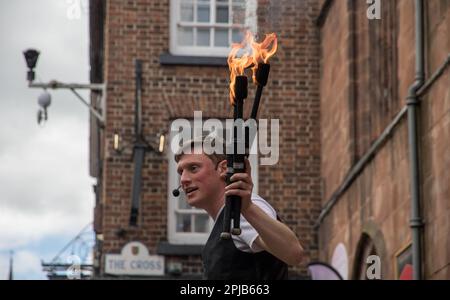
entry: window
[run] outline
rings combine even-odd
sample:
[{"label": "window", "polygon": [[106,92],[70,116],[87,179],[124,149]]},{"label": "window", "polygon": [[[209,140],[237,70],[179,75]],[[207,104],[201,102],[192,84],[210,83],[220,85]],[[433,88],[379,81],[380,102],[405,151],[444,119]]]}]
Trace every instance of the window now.
[{"label": "window", "polygon": [[249,29],[256,33],[256,0],[171,0],[171,11],[170,50],[173,55],[210,56],[223,57],[228,55],[230,46],[232,42],[238,42],[242,41],[244,32]]},{"label": "window", "polygon": [[[175,198],[172,194],[172,190],[178,188],[180,184],[180,176],[177,172],[177,165],[174,159],[174,154],[169,147],[168,156],[168,170],[169,174],[168,189],[168,239],[170,244],[205,244],[209,235],[213,225],[213,221],[204,210],[194,208],[187,204],[184,192],[180,191],[180,196]],[[258,178],[257,155],[255,154],[249,156],[252,172],[252,179],[254,184],[253,193],[258,193]],[[170,135],[169,144],[176,133],[171,131]],[[181,122],[186,122],[186,120],[181,120]],[[210,132],[204,132],[205,135]],[[178,120],[173,121],[178,123]],[[172,123],[176,125],[177,123]]]}]

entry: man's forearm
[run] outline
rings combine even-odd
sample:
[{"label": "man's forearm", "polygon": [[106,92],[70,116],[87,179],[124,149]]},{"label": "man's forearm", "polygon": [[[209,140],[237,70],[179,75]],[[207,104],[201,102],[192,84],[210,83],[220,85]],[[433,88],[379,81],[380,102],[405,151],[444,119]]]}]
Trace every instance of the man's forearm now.
[{"label": "man's forearm", "polygon": [[243,213],[243,215],[246,219],[255,229],[258,233],[262,241],[262,247],[272,254],[290,265],[297,265],[301,262],[303,254],[303,249],[293,231],[289,229],[286,225],[268,216],[264,211],[252,203]]}]

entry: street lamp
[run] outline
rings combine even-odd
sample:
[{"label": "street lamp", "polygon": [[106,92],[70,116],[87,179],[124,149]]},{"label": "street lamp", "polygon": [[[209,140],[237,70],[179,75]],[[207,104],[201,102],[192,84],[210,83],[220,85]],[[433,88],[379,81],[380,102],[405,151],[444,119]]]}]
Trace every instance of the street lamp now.
[{"label": "street lamp", "polygon": [[[42,109],[38,113],[38,124],[43,120],[47,120],[47,109],[51,102],[51,96],[47,91],[47,89],[70,89],[82,103],[87,106],[91,113],[98,121],[101,128],[104,128],[105,119],[104,115],[105,111],[106,87],[106,83],[100,84],[84,84],[64,83],[53,80],[47,83],[34,83],[35,75],[35,69],[40,52],[35,49],[28,49],[23,52],[28,69],[27,75],[28,85],[31,88],[41,88],[45,90],[38,98],[38,102]],[[101,109],[99,110],[83,98],[76,90],[85,89],[96,91],[100,98]]]},{"label": "street lamp", "polygon": [[37,62],[40,52],[34,49],[29,49],[23,52],[25,57],[26,62],[28,67],[27,79],[30,83],[31,82],[34,80],[35,76],[34,69],[36,66]]}]

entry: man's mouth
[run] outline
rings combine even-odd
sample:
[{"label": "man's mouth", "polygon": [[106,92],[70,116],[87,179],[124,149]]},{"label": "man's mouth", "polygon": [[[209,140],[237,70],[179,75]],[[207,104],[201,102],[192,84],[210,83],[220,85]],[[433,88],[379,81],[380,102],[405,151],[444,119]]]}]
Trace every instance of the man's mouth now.
[{"label": "man's mouth", "polygon": [[196,187],[189,187],[185,189],[186,195],[189,196],[199,188]]}]

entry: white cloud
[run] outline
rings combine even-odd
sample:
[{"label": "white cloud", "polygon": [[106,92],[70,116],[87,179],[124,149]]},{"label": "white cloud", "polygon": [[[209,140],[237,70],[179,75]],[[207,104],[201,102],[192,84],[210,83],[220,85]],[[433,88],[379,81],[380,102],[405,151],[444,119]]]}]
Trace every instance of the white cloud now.
[{"label": "white cloud", "polygon": [[[39,214],[23,214],[15,210],[9,209],[2,209],[0,216],[0,226],[3,228],[0,232],[0,249],[7,250],[25,246],[29,244],[52,236],[61,235],[71,235],[75,236],[77,232],[87,224],[91,219],[89,215],[84,217],[77,214],[65,214],[58,212],[46,212]],[[55,248],[55,252],[59,250]]]},{"label": "white cloud", "polygon": [[26,138],[17,139],[7,146],[7,151],[0,150],[0,179],[4,188],[0,201],[0,207],[6,206],[23,211],[32,211],[36,213],[49,210],[58,211],[66,211],[66,213],[82,213],[93,206],[92,180],[88,176],[88,163],[87,124],[81,124],[73,120],[62,122],[54,121],[45,128],[40,129]]},{"label": "white cloud", "polygon": [[[22,278],[42,278],[40,259],[52,253],[57,253],[60,249],[49,249],[53,245],[46,245],[46,251],[31,248],[40,242],[59,236],[67,237],[76,235],[93,217],[94,194],[91,185],[96,181],[89,176],[88,137],[88,111],[70,91],[49,91],[52,95],[52,103],[49,109],[49,120],[42,129],[36,124],[36,114],[38,107],[36,99],[41,91],[27,87],[26,76],[26,65],[21,52],[30,47],[37,47],[41,52],[36,71],[38,77],[46,81],[53,79],[65,82],[87,83],[89,79],[88,15],[84,13],[79,20],[69,20],[67,16],[68,2],[59,0],[42,0],[38,1],[16,0],[14,1],[0,1],[0,38],[2,45],[0,59],[0,161],[0,279],[6,278],[9,264],[8,250],[16,250],[14,266]],[[88,92],[82,92],[83,96],[88,100]]]}]

